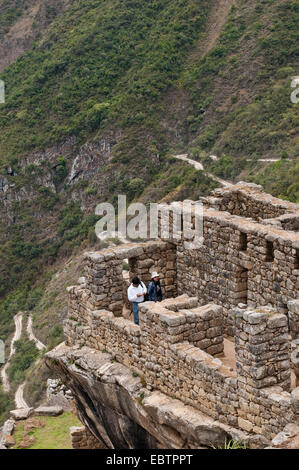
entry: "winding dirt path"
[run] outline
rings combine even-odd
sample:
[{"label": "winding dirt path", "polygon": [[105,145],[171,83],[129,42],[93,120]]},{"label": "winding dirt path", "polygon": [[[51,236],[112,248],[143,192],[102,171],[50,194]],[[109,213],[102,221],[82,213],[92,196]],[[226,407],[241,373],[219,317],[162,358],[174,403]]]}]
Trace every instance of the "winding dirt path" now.
[{"label": "winding dirt path", "polygon": [[10,352],[9,358],[8,359],[4,367],[2,368],[1,373],[3,388],[5,392],[9,392],[10,388],[10,386],[8,378],[6,371],[9,365],[10,361],[16,350],[14,345],[15,341],[17,341],[20,339],[22,331],[22,326],[23,314],[24,313],[20,312],[14,316],[15,330],[14,336],[13,337],[11,341]]},{"label": "winding dirt path", "polygon": [[[18,314],[14,316],[15,330],[14,336],[11,341],[10,350],[10,354],[8,359],[4,367],[2,368],[1,373],[2,382],[4,391],[7,393],[10,391],[10,385],[8,377],[6,372],[12,358],[16,351],[14,343],[20,339],[22,333],[23,313],[19,312]],[[24,392],[25,382],[19,386],[15,394],[15,404],[18,409],[25,408],[29,407],[24,398],[23,394]],[[28,318],[27,329],[27,333],[30,340],[34,341],[37,348],[39,351],[47,347],[44,344],[36,338],[33,332],[32,325],[32,315],[30,314]],[[38,358],[35,364],[37,364],[40,359]]]},{"label": "winding dirt path", "polygon": [[[27,382],[25,382],[19,386],[15,394],[15,402],[17,409],[29,408],[29,406],[26,402],[24,398],[24,391],[25,383]],[[38,340],[34,334],[32,326],[32,315],[31,313],[28,317],[27,327],[26,331],[30,340],[35,342],[36,348],[39,350],[45,349],[46,347],[42,342]],[[38,358],[35,363],[36,366],[39,363],[40,359]]]},{"label": "winding dirt path", "polygon": [[221,185],[225,187],[231,186],[232,184],[231,183],[227,181],[217,177],[214,175],[210,173],[205,171],[203,166],[202,163],[196,161],[189,158],[187,154],[182,154],[178,155],[173,155],[173,157],[179,160],[184,161],[189,164],[193,166],[196,170],[204,171],[206,175],[210,177],[212,179],[217,182]]}]

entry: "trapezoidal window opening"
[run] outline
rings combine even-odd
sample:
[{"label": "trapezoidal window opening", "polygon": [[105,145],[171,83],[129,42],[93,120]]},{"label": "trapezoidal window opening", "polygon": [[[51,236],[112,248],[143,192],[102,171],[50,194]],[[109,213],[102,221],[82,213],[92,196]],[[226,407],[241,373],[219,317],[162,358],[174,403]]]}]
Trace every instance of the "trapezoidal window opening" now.
[{"label": "trapezoidal window opening", "polygon": [[248,238],[246,233],[240,232],[240,239],[239,241],[240,251],[247,251]]},{"label": "trapezoidal window opening", "polygon": [[273,242],[267,241],[266,244],[266,261],[269,262],[273,262],[274,260],[274,247]]},{"label": "trapezoidal window opening", "polygon": [[295,259],[295,269],[298,269],[299,271],[299,250],[297,249],[296,248]]}]

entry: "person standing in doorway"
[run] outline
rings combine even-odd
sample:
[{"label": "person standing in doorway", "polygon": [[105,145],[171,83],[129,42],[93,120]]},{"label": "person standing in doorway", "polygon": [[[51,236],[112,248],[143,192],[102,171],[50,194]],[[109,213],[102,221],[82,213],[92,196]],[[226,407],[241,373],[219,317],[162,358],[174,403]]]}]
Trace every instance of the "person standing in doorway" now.
[{"label": "person standing in doorway", "polygon": [[128,289],[128,299],[132,304],[132,308],[134,316],[134,323],[138,325],[139,325],[139,304],[145,301],[145,294],[147,293],[147,289],[145,285],[138,277],[134,277],[131,284]]},{"label": "person standing in doorway", "polygon": [[159,275],[157,272],[153,272],[152,275],[152,279],[148,287],[148,300],[151,301],[157,302],[158,301],[162,301],[163,296],[160,281]]}]

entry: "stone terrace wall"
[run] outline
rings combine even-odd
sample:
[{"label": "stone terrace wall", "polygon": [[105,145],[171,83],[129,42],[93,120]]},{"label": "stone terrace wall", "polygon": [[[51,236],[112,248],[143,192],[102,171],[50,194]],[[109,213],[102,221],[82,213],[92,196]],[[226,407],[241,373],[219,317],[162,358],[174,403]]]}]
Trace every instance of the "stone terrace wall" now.
[{"label": "stone terrace wall", "polygon": [[233,215],[239,215],[252,218],[256,220],[263,219],[268,219],[275,218],[288,213],[299,213],[299,205],[276,198],[264,192],[262,187],[255,184],[240,182],[238,184],[229,186],[224,188],[218,188],[212,192],[210,197],[202,199],[204,203],[220,211],[226,211]]}]

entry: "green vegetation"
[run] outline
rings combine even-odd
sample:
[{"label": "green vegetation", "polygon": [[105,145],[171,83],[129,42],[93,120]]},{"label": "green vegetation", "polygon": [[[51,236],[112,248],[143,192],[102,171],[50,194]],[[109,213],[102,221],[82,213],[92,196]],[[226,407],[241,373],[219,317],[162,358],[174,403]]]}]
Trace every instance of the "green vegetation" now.
[{"label": "green vegetation", "polygon": [[31,406],[36,407],[40,405],[45,402],[46,398],[47,383],[47,379],[53,377],[53,375],[49,369],[45,364],[43,360],[39,361],[36,361],[27,369],[26,374],[26,382],[24,390],[24,396],[26,403]]},{"label": "green vegetation", "polygon": [[248,179],[262,185],[270,190],[273,190],[280,198],[287,199],[293,202],[299,202],[299,163],[293,164],[289,161],[282,159],[267,167],[264,171],[260,171],[256,174],[250,175]]},{"label": "green vegetation", "polygon": [[43,294],[43,289],[39,287],[28,289],[18,289],[12,292],[7,296],[5,300],[0,303],[0,338],[5,342],[9,334],[11,334],[14,329],[14,325],[12,321],[14,315],[15,315],[20,311],[24,311],[33,309],[41,299]]},{"label": "green vegetation", "polygon": [[201,171],[197,170],[192,166],[182,162],[178,162],[174,157],[167,157],[163,170],[160,174],[155,177],[153,183],[149,184],[142,195],[141,199],[146,203],[151,202],[158,202],[163,199],[168,200],[177,200],[192,199],[196,200],[201,196],[207,195],[219,184],[212,180]]},{"label": "green vegetation", "polygon": [[[186,113],[176,113],[174,117],[183,140],[180,145],[198,155],[214,152],[222,158],[207,167],[220,176],[232,180],[244,171],[274,194],[293,200],[297,200],[298,190],[293,171],[298,150],[295,141],[298,119],[295,106],[290,102],[290,78],[295,71],[298,7],[295,1],[261,0],[239,1],[232,9],[216,45],[202,58],[195,55],[203,39],[210,8],[209,1],[179,0],[131,1],[75,0],[63,15],[53,23],[44,37],[0,75],[7,85],[6,103],[0,107],[0,165],[4,172],[8,163],[17,174],[12,180],[17,190],[25,187],[29,194],[33,189],[35,196],[13,204],[14,224],[0,234],[7,241],[0,249],[1,270],[0,297],[20,284],[27,289],[42,274],[44,266],[54,263],[57,257],[69,257],[83,240],[96,243],[92,228],[96,220],[95,216],[83,213],[78,199],[87,198],[91,207],[95,202],[100,189],[102,199],[114,203],[116,193],[126,193],[129,201],[139,199],[157,200],[172,195],[177,198],[199,197],[214,187],[214,183],[200,172],[181,167],[165,158],[173,144],[166,131],[169,120],[167,102],[168,93],[184,92]],[[75,138],[78,145],[118,128],[122,128],[122,137],[113,148],[113,160],[108,164],[90,181],[82,180],[70,188],[67,182],[69,163],[64,155],[58,156],[54,166],[45,161],[38,165],[30,163],[24,171],[20,167],[20,158],[33,149],[41,149],[70,137]],[[252,158],[253,165],[260,156],[289,157],[288,170],[280,172],[275,167],[258,171],[245,163],[245,158]],[[50,172],[58,194],[43,185],[43,179]],[[50,237],[45,225],[51,220]],[[10,7],[15,9],[15,2],[10,0]]]},{"label": "green vegetation", "polygon": [[[71,449],[71,443],[69,429],[72,426],[81,426],[82,424],[78,419],[78,418],[71,413],[65,413],[57,417],[41,417],[40,419],[44,425],[42,428],[34,428],[28,432],[28,436],[33,436],[34,440],[33,444],[27,448],[34,449]],[[26,421],[19,421],[14,434],[15,441],[16,443],[14,447],[16,449],[20,448],[20,444],[24,437],[24,425]]]},{"label": "green vegetation", "polygon": [[[22,15],[22,11],[25,5],[20,6],[20,2],[16,0],[4,1],[2,0],[0,3],[0,39],[3,34],[7,32],[10,26]],[[29,3],[25,1],[21,3],[28,4]]]},{"label": "green vegetation", "polygon": [[[222,159],[220,163],[214,163],[209,167],[218,174],[231,179],[235,178],[246,165],[242,159],[251,158],[253,162],[262,157],[275,158],[290,158],[289,172],[285,171],[280,175],[281,185],[276,183],[279,173],[275,168],[271,168],[257,178],[272,194],[298,201],[298,195],[292,186],[295,182],[292,177],[292,172],[299,154],[298,142],[296,138],[296,129],[298,125],[297,107],[291,103],[290,96],[291,90],[290,85],[292,77],[296,71],[299,11],[298,3],[294,1],[281,2],[273,0],[248,1],[238,1],[238,7],[233,7],[220,37],[219,44],[215,47],[203,58],[186,70],[184,83],[191,93],[191,107],[186,121],[191,133],[197,135],[199,126],[201,131],[195,142],[193,151],[199,155],[204,152],[214,153],[219,156],[228,155]],[[232,96],[233,83],[238,92]],[[208,110],[209,118],[205,120],[205,115]]]}]

